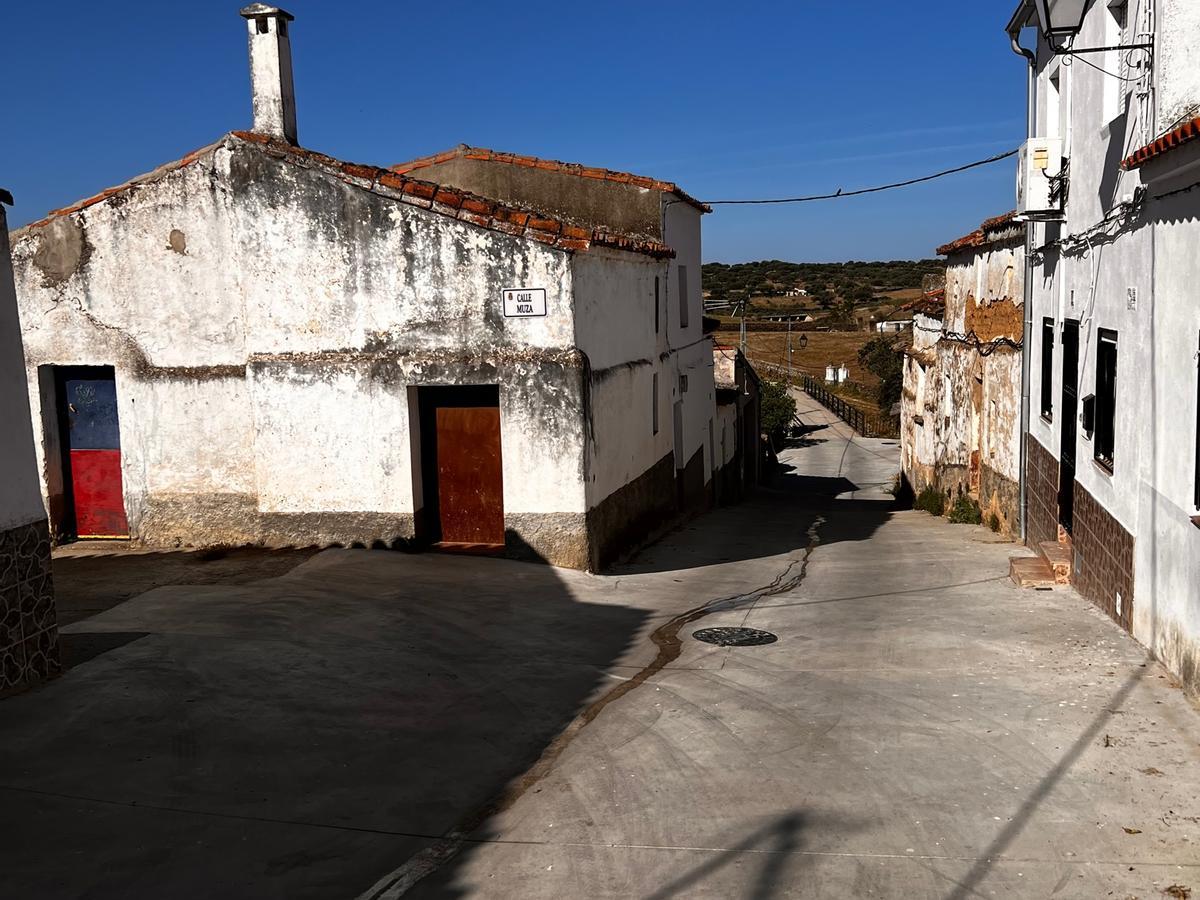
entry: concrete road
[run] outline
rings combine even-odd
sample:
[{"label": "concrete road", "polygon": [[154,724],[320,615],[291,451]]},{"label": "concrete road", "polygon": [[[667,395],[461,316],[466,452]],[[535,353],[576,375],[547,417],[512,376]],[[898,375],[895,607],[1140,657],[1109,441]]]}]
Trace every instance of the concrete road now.
[{"label": "concrete road", "polygon": [[[1136,644],[1069,590],[1018,592],[1005,578],[1012,547],[983,530],[889,507],[897,449],[892,442],[861,440],[804,403],[805,430],[776,485],[749,502],[699,519],[603,577],[507,561],[328,550],[281,576],[249,584],[159,587],[68,628],[109,638],[110,647],[45,688],[0,703],[0,824],[4,894],[16,897],[645,897],[1158,897],[1170,886],[1200,887],[1200,716]],[[699,627],[749,625],[779,636],[765,647],[718,648],[692,639]]]}]

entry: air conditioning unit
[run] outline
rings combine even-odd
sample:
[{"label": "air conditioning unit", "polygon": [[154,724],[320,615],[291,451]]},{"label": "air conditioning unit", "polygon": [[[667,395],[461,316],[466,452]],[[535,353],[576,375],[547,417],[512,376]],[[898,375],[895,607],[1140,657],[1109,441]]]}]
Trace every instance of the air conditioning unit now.
[{"label": "air conditioning unit", "polygon": [[1019,217],[1029,220],[1060,220],[1063,215],[1062,197],[1064,193],[1062,185],[1058,183],[1063,171],[1062,140],[1058,138],[1035,138],[1027,141],[1022,145],[1019,156],[1017,179],[1017,209]]}]

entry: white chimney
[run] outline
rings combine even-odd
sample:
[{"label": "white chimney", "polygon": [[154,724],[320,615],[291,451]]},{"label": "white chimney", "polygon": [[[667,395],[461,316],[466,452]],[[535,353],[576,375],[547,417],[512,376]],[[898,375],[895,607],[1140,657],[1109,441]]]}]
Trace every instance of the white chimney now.
[{"label": "white chimney", "polygon": [[254,3],[239,11],[248,23],[253,109],[253,132],[282,139],[293,145],[297,144],[296,110],[288,23],[294,20],[294,16],[284,10],[261,3]]}]

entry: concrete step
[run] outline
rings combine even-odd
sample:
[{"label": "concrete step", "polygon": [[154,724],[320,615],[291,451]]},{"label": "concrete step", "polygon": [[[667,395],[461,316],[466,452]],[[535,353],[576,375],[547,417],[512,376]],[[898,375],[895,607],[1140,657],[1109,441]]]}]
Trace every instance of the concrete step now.
[{"label": "concrete step", "polygon": [[1073,547],[1069,540],[1065,543],[1061,543],[1052,541],[1042,542],[1038,548],[1041,555],[1050,566],[1053,571],[1056,583],[1061,584],[1070,584],[1073,570]]},{"label": "concrete step", "polygon": [[1054,570],[1044,557],[1039,556],[1010,558],[1010,578],[1019,587],[1035,587],[1052,586],[1057,583]]}]

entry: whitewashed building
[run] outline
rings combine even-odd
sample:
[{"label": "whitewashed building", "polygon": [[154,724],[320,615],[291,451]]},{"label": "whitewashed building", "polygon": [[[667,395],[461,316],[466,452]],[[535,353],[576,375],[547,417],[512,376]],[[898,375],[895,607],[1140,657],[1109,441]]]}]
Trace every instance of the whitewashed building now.
[{"label": "whitewashed building", "polygon": [[0,189],[0,417],[6,424],[0,432],[0,579],[0,697],[18,691],[58,674],[60,667],[59,650],[50,561],[50,535],[38,485],[25,370],[11,264],[5,206],[12,203],[11,195]]},{"label": "whitewashed building", "polygon": [[[423,543],[491,548],[571,567],[598,569],[670,517],[710,503],[716,469],[712,343],[703,333],[700,283],[701,217],[707,208],[671,184],[630,175],[463,148],[393,169],[342,162],[298,146],[287,12],[259,4],[247,8],[255,129],[231,133],[176,162],[51,215],[14,234],[13,253],[44,496],[56,535],[123,534],[149,545]],[[76,463],[76,439],[98,453]],[[65,416],[86,406],[78,424]]]},{"label": "whitewashed building", "polygon": [[937,253],[947,257],[945,287],[913,305],[913,344],[905,353],[901,416],[902,469],[915,493],[931,487],[945,495],[947,505],[964,494],[979,503],[983,519],[1004,534],[1020,534],[1021,348],[1023,325],[1024,230],[1011,213],[985,221],[978,230],[938,248]]},{"label": "whitewashed building", "polygon": [[[1015,49],[1028,57],[1033,91],[1029,160],[1023,173],[1031,250],[1028,338],[1027,541],[1033,546],[1071,537],[1071,577],[1076,587],[1176,671],[1191,691],[1200,691],[1200,389],[1197,366],[1200,335],[1200,111],[1200,5],[1193,0],[1121,0],[1088,4],[1065,27],[1051,43],[1030,2],[1020,3],[1008,29]],[[1060,17],[1072,4],[1051,2],[1051,12]]]}]

